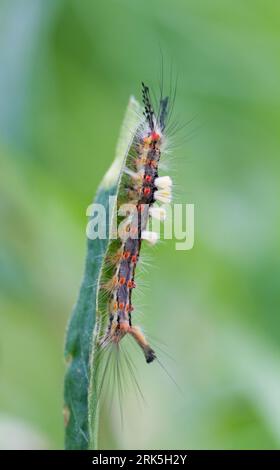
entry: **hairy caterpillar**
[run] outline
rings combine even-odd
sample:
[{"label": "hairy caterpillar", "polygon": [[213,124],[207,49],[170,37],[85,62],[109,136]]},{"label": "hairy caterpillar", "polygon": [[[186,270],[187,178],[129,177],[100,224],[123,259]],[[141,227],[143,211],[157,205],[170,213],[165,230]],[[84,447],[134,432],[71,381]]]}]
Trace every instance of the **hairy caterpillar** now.
[{"label": "hairy caterpillar", "polygon": [[[151,362],[156,358],[156,354],[149,344],[139,326],[134,325],[132,297],[133,299],[133,290],[136,286],[135,278],[138,261],[140,256],[142,241],[145,240],[152,244],[157,243],[158,233],[146,229],[150,217],[160,220],[165,220],[165,209],[154,203],[170,203],[172,183],[170,176],[159,176],[158,172],[161,155],[166,145],[166,139],[165,132],[169,107],[169,97],[160,97],[158,108],[156,112],[151,101],[149,88],[142,82],[142,96],[144,107],[143,116],[133,137],[120,184],[117,203],[119,219],[119,236],[117,240],[111,243],[106,257],[107,267],[100,279],[100,286],[104,293],[103,306],[107,320],[106,330],[99,334],[99,345],[101,350],[112,344],[118,345],[124,336],[130,335],[142,349],[147,363]],[[101,326],[97,324],[97,329]]]}]

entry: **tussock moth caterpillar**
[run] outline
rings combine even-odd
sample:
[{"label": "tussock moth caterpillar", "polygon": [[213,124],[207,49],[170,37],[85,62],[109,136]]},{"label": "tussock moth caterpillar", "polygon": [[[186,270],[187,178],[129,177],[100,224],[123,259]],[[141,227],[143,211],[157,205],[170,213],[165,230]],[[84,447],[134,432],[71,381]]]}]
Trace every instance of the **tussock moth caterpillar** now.
[{"label": "tussock moth caterpillar", "polygon": [[146,241],[152,245],[158,241],[158,233],[147,230],[148,220],[152,218],[163,221],[166,216],[165,209],[160,204],[171,203],[172,191],[172,181],[170,177],[159,175],[160,158],[166,146],[166,126],[169,109],[169,97],[160,97],[158,109],[154,109],[148,87],[142,82],[142,97],[144,108],[142,117],[138,126],[132,137],[129,151],[122,174],[116,203],[118,212],[119,230],[119,239],[110,242],[106,257],[106,267],[100,277],[100,285],[103,292],[101,302],[101,315],[103,319],[97,326],[100,350],[105,349],[110,345],[118,346],[123,338],[129,334],[143,352],[147,363],[153,362],[156,358],[156,352],[152,349],[140,327],[134,324],[133,291],[136,287],[136,278],[138,262],[141,255],[142,242]]}]

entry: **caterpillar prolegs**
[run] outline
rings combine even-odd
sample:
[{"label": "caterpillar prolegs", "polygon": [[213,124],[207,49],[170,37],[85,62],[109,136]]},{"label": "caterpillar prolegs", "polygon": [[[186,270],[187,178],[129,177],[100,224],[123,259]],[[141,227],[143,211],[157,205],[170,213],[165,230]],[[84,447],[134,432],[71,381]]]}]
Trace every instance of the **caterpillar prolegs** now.
[{"label": "caterpillar prolegs", "polygon": [[157,111],[154,107],[151,100],[149,88],[142,82],[142,98],[144,107],[137,127],[131,137],[130,147],[121,174],[117,199],[118,221],[119,225],[118,239],[110,243],[106,258],[107,267],[100,279],[100,285],[104,295],[102,301],[102,310],[106,312],[105,328],[98,324],[96,329],[100,328],[99,343],[101,350],[110,344],[118,345],[126,335],[130,335],[142,349],[147,363],[151,362],[156,358],[156,354],[146,339],[140,327],[134,325],[133,291],[136,286],[135,277],[143,239],[153,245],[158,241],[158,233],[146,229],[150,218],[164,220],[166,215],[165,210],[160,204],[171,203],[171,194],[172,182],[170,176],[159,176],[159,165],[162,154],[166,147],[166,127],[169,110],[169,97],[160,97]]}]

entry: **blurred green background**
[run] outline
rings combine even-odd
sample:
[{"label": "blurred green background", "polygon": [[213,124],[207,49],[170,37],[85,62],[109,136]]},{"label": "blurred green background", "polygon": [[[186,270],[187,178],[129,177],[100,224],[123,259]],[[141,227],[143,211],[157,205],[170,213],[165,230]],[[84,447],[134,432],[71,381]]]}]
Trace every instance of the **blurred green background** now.
[{"label": "blurred green background", "polygon": [[102,433],[102,445],[125,448],[280,448],[280,424],[279,212],[280,80],[279,42],[280,38],[280,4],[274,0],[110,0],[106,2],[69,0],[2,0],[0,8],[0,181],[1,232],[0,265],[1,286],[0,345],[0,448],[63,448],[62,402],[64,365],[63,348],[65,327],[79,289],[85,254],[86,211],[106,170],[112,161],[123,115],[131,92],[140,98],[140,84],[143,79],[157,89],[161,48],[167,72],[172,66],[179,76],[175,115],[183,123],[197,115],[195,121],[185,129],[186,141],[175,152],[170,166],[177,185],[177,202],[195,203],[195,247],[190,251],[175,251],[175,241],[165,241],[153,254],[153,265],[145,277],[148,288],[142,296],[145,328],[163,342],[175,360],[166,364],[182,390],[180,394],[160,367],[139,362],[138,377],[147,401],[147,407],[135,404],[132,390],[127,390],[125,426],[119,431],[112,415]]}]

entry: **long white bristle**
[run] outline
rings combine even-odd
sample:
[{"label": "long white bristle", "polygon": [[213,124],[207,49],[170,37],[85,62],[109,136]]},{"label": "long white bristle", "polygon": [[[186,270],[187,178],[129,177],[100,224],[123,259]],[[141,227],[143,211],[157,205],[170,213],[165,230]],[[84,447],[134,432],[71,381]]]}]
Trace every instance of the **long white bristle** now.
[{"label": "long white bristle", "polygon": [[155,200],[156,200],[165,204],[169,204],[171,202],[172,198],[171,192],[170,188],[165,188],[167,189],[163,189],[156,191],[155,190],[154,196]]},{"label": "long white bristle", "polygon": [[171,188],[172,184],[172,181],[170,177],[168,176],[164,176],[162,177],[157,177],[155,180],[155,186],[160,189],[164,189]]}]

